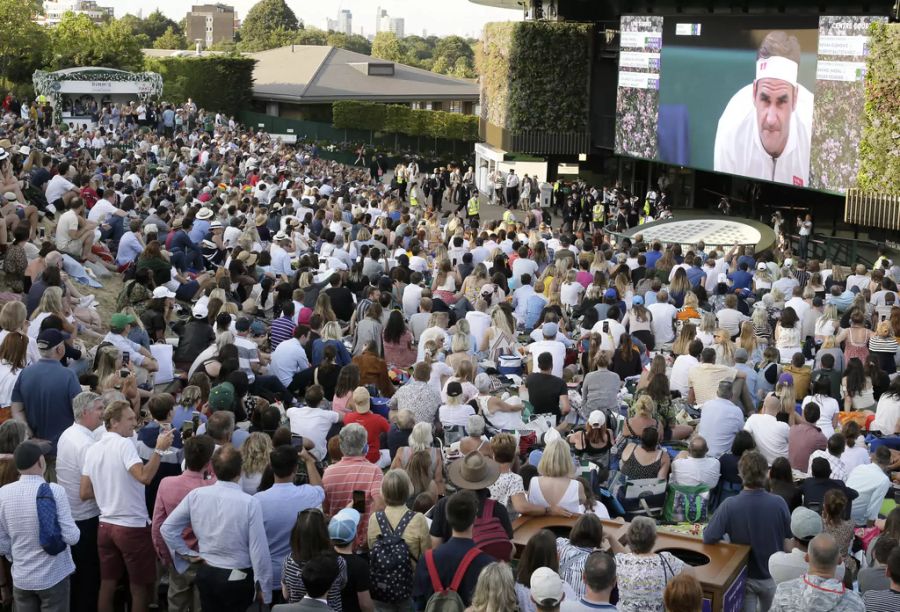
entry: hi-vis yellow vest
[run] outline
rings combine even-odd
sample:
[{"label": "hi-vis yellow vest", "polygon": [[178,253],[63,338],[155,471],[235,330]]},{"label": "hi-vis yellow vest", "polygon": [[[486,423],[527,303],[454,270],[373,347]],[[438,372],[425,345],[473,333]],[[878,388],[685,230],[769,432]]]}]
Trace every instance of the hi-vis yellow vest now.
[{"label": "hi-vis yellow vest", "polygon": [[467,211],[469,217],[475,216],[479,214],[480,206],[479,200],[477,196],[474,196],[468,200]]},{"label": "hi-vis yellow vest", "polygon": [[593,221],[596,223],[602,223],[604,214],[604,209],[602,203],[596,203],[593,208]]},{"label": "hi-vis yellow vest", "polygon": [[410,193],[410,204],[413,208],[414,207],[418,206],[418,200],[415,189],[413,189]]},{"label": "hi-vis yellow vest", "polygon": [[510,210],[506,210],[503,214],[503,221],[506,223],[515,223],[515,218],[513,214]]}]

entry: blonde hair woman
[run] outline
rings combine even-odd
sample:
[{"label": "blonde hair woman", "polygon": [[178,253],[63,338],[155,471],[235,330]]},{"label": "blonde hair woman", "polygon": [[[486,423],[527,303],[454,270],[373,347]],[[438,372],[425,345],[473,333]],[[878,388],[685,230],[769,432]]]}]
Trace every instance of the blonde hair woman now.
[{"label": "blonde hair woman", "polygon": [[734,357],[735,345],[730,336],[728,331],[720,328],[715,331],[714,338],[716,357],[716,364],[730,367],[734,367]]},{"label": "blonde hair woman", "polygon": [[273,449],[273,445],[270,437],[262,432],[253,432],[249,436],[242,445],[240,451],[242,458],[242,468],[241,487],[245,493],[252,495],[257,492],[264,470],[269,464],[269,458]]},{"label": "blonde hair woman", "polygon": [[821,316],[818,317],[815,324],[815,335],[816,341],[822,342],[826,337],[833,336],[840,327],[840,317],[836,305],[832,304],[827,304],[824,308]]},{"label": "blonde hair woman", "polygon": [[518,603],[512,571],[509,565],[503,562],[493,562],[485,567],[479,575],[472,598],[472,604],[468,610],[472,612],[510,612],[518,610]]},{"label": "blonde hair woman", "polygon": [[602,250],[597,250],[589,269],[590,272],[601,272],[605,274],[609,274],[609,265]]},{"label": "blonde hair woman", "polygon": [[431,492],[439,496],[445,494],[445,486],[443,476],[443,460],[441,451],[434,446],[434,437],[431,423],[422,423],[415,424],[408,438],[408,445],[398,448],[390,469],[405,469],[413,485],[413,495],[425,492]]},{"label": "blonde hair woman", "polygon": [[703,314],[700,325],[697,331],[696,337],[701,340],[705,348],[710,347],[714,345],[716,331],[718,328],[718,322],[714,313],[708,312]]},{"label": "blonde hair woman", "polygon": [[322,318],[323,322],[328,323],[337,321],[337,317],[332,308],[330,296],[324,292],[320,292],[316,300],[313,311],[313,314],[319,314]]},{"label": "blonde hair woman", "polygon": [[[120,391],[138,414],[140,412],[141,394],[137,386],[133,363],[123,366],[121,351],[111,344],[100,348],[96,356],[96,373],[99,383],[97,388],[100,393],[111,390]],[[123,370],[128,370],[128,375],[124,377],[120,375]]]},{"label": "blonde hair woman", "polygon": [[471,341],[469,335],[461,333],[456,333],[451,337],[450,354],[445,358],[445,363],[456,371],[463,363],[469,363],[473,368],[478,365],[473,354],[471,354]]},{"label": "blonde hair woman", "polygon": [[689,353],[689,345],[697,336],[697,327],[692,323],[685,322],[682,326],[677,338],[673,344],[672,352],[676,355],[685,355]]},{"label": "blonde hair woman", "polygon": [[745,321],[741,324],[739,336],[734,344],[737,347],[745,349],[748,354],[747,364],[754,365],[760,361],[762,357],[762,352],[763,346],[758,340],[754,329],[754,325],[752,321]]},{"label": "blonde hair woman", "polygon": [[587,499],[583,484],[575,478],[575,469],[568,442],[558,437],[546,445],[538,465],[538,476],[531,479],[528,492],[528,502],[534,505],[547,508],[556,514],[558,510],[574,514],[583,514]]},{"label": "blonde hair woman", "polygon": [[487,268],[483,263],[479,263],[474,268],[472,272],[463,282],[458,295],[457,299],[464,297],[473,305],[480,295],[483,285],[489,282]]},{"label": "blonde hair woman", "polygon": [[37,307],[31,315],[31,322],[28,329],[28,335],[36,340],[40,332],[40,325],[48,316],[55,315],[62,321],[62,326],[64,331],[73,335],[77,333],[77,329],[69,320],[69,313],[64,305],[64,301],[62,288],[54,286],[46,288],[41,298]]},{"label": "blonde hair woman", "polygon": [[516,323],[514,318],[507,310],[498,306],[491,311],[491,325],[485,332],[480,351],[487,354],[488,359],[497,363],[501,355],[519,355],[521,346],[516,333]]}]

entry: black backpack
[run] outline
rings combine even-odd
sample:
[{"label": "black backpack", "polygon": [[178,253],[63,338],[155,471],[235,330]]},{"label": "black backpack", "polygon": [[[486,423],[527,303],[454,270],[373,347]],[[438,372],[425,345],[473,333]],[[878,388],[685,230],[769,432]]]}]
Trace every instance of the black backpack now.
[{"label": "black backpack", "polygon": [[407,599],[412,596],[413,580],[413,570],[411,553],[402,536],[405,529],[416,513],[408,510],[401,519],[396,528],[392,529],[384,512],[376,512],[375,516],[381,531],[370,553],[370,575],[371,595],[374,600],[389,603],[396,603]]}]

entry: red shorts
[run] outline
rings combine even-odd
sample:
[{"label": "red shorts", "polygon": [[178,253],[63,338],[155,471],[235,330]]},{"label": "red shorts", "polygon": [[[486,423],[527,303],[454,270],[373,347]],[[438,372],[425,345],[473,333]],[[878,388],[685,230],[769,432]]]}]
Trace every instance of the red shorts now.
[{"label": "red shorts", "polygon": [[130,584],[150,584],[156,581],[156,557],[152,542],[150,526],[142,527],[126,527],[100,522],[98,536],[98,549],[101,580],[120,580],[127,570]]}]

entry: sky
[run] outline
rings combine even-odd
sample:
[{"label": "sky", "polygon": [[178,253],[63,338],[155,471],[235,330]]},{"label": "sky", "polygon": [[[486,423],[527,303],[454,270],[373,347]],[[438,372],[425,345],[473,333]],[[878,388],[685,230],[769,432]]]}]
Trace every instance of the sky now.
[{"label": "sky", "polygon": [[[352,12],[353,31],[358,34],[362,26],[367,36],[375,33],[375,13],[378,6],[386,10],[391,17],[404,17],[406,34],[422,35],[424,29],[430,35],[455,35],[478,37],[484,24],[493,21],[521,20],[522,11],[501,9],[477,5],[465,0],[286,0],[299,19],[306,24],[325,29],[327,18],[336,19],[339,10],[347,9]],[[184,17],[191,3],[184,0],[100,0],[99,4],[114,7],[116,18],[128,13],[136,14],[142,9],[144,17],[157,8],[177,22]],[[257,0],[218,0],[235,7],[239,19],[243,19]],[[207,3],[200,0],[196,4]],[[210,4],[215,0],[207,0]]]}]

